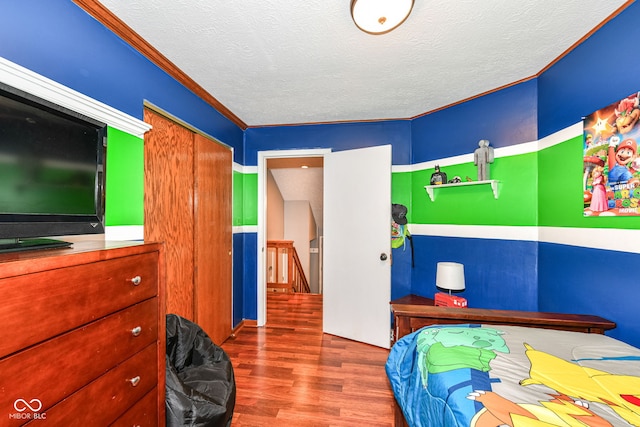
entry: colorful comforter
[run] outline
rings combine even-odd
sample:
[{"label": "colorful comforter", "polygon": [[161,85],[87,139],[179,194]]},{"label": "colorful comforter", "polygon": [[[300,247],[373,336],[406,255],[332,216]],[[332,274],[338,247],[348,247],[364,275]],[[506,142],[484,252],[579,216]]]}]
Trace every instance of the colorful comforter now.
[{"label": "colorful comforter", "polygon": [[640,426],[640,349],[603,335],[507,326],[471,325],[429,326],[402,338],[392,347],[386,366],[386,371],[396,398],[410,426],[436,427],[441,426],[471,427],[524,426]]}]

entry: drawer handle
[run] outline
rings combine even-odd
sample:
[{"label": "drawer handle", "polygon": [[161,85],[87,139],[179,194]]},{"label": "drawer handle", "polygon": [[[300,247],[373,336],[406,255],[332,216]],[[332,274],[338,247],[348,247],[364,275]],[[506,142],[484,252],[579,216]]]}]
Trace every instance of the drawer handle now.
[{"label": "drawer handle", "polygon": [[134,286],[138,286],[141,282],[142,280],[140,276],[136,276],[130,279],[131,283],[132,282]]},{"label": "drawer handle", "polygon": [[135,337],[139,336],[141,334],[142,330],[142,329],[139,325],[131,330],[131,334]]},{"label": "drawer handle", "polygon": [[136,377],[128,379],[127,381],[129,381],[133,387],[136,387],[139,383],[141,379],[140,376],[136,376]]}]

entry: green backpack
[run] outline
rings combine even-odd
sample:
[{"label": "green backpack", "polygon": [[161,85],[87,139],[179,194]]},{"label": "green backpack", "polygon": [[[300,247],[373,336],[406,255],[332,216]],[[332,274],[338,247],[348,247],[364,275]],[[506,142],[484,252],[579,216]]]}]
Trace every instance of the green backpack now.
[{"label": "green backpack", "polygon": [[392,220],[391,227],[391,245],[393,249],[406,246],[405,238],[411,238],[411,236],[406,225],[402,225]]}]

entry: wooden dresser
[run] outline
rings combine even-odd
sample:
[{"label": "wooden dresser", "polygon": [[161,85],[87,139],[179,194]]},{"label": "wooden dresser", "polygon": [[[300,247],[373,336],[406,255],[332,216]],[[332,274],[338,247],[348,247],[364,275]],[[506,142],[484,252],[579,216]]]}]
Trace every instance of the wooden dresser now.
[{"label": "wooden dresser", "polygon": [[164,425],[165,355],[165,321],[162,246],[151,242],[75,242],[72,248],[0,254],[0,426],[22,425],[26,423],[53,426],[153,426]]}]

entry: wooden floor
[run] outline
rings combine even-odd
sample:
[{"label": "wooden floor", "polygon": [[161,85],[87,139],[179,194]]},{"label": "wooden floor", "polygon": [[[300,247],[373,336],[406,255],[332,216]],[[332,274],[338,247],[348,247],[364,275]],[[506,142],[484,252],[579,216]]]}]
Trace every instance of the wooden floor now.
[{"label": "wooden floor", "polygon": [[261,328],[245,327],[233,338],[228,339],[222,346],[232,359],[236,378],[237,394],[232,427],[265,426],[327,426],[393,426],[393,396],[384,369],[388,350],[322,333],[322,295],[267,293],[267,325]]}]

